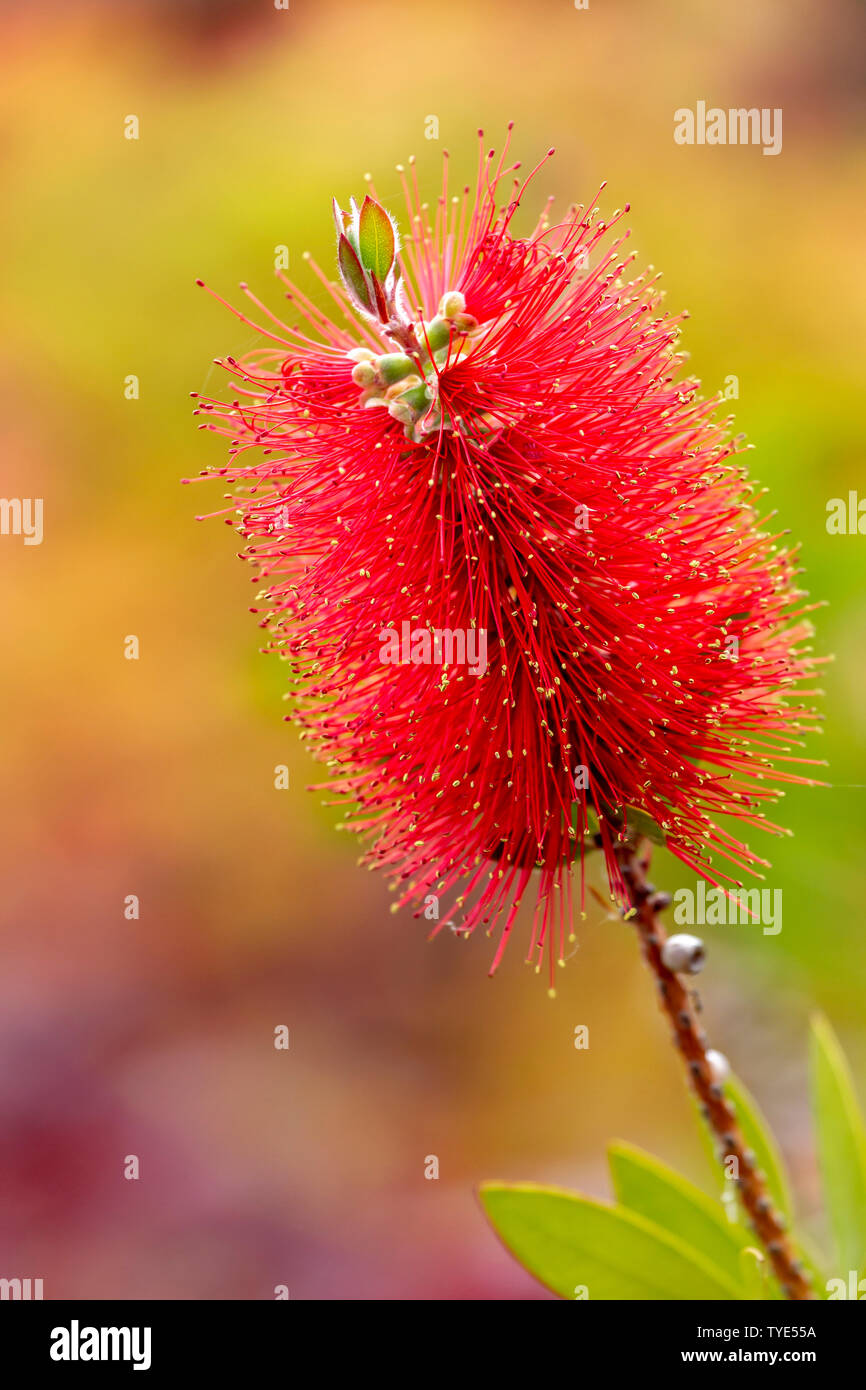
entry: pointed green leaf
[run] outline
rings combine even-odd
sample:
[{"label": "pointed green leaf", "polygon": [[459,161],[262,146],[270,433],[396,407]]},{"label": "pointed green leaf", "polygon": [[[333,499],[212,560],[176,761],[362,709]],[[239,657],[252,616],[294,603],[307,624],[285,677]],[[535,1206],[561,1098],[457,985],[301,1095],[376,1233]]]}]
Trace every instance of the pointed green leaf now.
[{"label": "pointed green leaf", "polygon": [[608,1153],[615,1194],[620,1204],[642,1215],[706,1256],[736,1283],[742,1283],[741,1251],[753,1240],[748,1231],[728,1218],[721,1202],[715,1202],[676,1172],[640,1149],[624,1143],[610,1145]]},{"label": "pointed green leaf", "polygon": [[625,822],[627,829],[647,838],[653,843],[663,845],[667,842],[665,833],[661,826],[646,812],[638,808],[629,806],[625,813]]},{"label": "pointed green leaf", "polygon": [[367,195],[361,209],[358,227],[358,241],[361,263],[380,283],[384,282],[394,263],[396,248],[394,229],[386,210]]},{"label": "pointed green leaf", "polygon": [[656,844],[663,845],[667,842],[664,830],[648,812],[633,806],[626,806],[624,812],[616,809],[600,798],[599,811],[608,823],[618,828],[624,827],[630,832],[647,838]]},{"label": "pointed green leaf", "polygon": [[762,1251],[753,1246],[745,1246],[739,1253],[740,1273],[743,1284],[747,1291],[746,1298],[755,1301],[764,1301],[773,1298],[773,1282],[770,1277],[770,1265]]},{"label": "pointed green leaf", "polygon": [[585,1287],[590,1299],[641,1300],[731,1300],[741,1297],[741,1288],[707,1259],[640,1215],[567,1191],[533,1184],[484,1184],[480,1194],[487,1217],[510,1252],[547,1287],[563,1298],[575,1299],[577,1289]]},{"label": "pointed green leaf", "polygon": [[747,1147],[754,1151],[758,1167],[765,1174],[768,1188],[774,1203],[790,1225],[793,1220],[793,1211],[790,1189],[784,1163],[769,1125],[751,1094],[737,1078],[731,1076],[723,1083],[726,1095],[734,1104],[736,1117],[744,1136]]},{"label": "pointed green leaf", "polygon": [[332,197],[332,211],[336,230],[338,238],[346,231],[347,218],[345,213],[341,209],[336,197]]},{"label": "pointed green leaf", "polygon": [[826,1204],[840,1268],[833,1275],[845,1278],[850,1270],[856,1270],[860,1279],[866,1271],[866,1129],[846,1059],[834,1032],[825,1018],[817,1015],[812,1022],[810,1057],[813,1107],[817,1132],[819,1158]]},{"label": "pointed green leaf", "polygon": [[361,264],[347,237],[341,233],[338,243],[338,258],[340,271],[345,285],[351,296],[368,312],[372,312],[372,303]]}]

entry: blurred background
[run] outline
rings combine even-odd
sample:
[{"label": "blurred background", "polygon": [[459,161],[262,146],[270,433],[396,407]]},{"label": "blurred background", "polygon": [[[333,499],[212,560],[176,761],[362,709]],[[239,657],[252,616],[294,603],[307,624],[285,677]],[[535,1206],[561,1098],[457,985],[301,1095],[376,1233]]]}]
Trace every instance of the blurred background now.
[{"label": "blurred background", "polygon": [[[817,650],[838,656],[824,674],[826,733],[809,751],[830,760],[829,789],[789,791],[781,813],[796,837],[761,845],[775,863],[766,884],[784,889],[784,928],[706,927],[711,962],[700,981],[710,1036],[757,1095],[781,1137],[806,1227],[822,1238],[805,1079],[806,1019],[815,1006],[827,1010],[865,1087],[864,821],[866,817],[866,538],[827,535],[827,500],[863,488],[864,155],[863,6],[854,0],[594,0],[582,11],[569,0],[444,0],[419,6],[303,0],[151,0],[69,4],[4,5],[0,145],[6,187],[0,342],[4,497],[44,497],[44,543],[0,536],[3,743],[0,924],[0,1275],[43,1278],[46,1298],[270,1298],[281,1283],[297,1299],[545,1298],[496,1243],[474,1195],[486,1177],[560,1182],[606,1197],[605,1144],[616,1136],[648,1148],[715,1193],[672,1049],[629,929],[594,908],[552,1003],[514,942],[492,983],[490,941],[425,940],[424,924],[391,912],[385,881],[356,867],[357,848],[307,786],[321,776],[282,717],[285,668],[261,655],[249,581],[232,530],[194,515],[220,506],[219,484],[182,488],[178,479],[222,462],[221,440],[195,429],[188,392],[221,386],[210,360],[254,345],[246,328],[193,286],[197,275],[236,302],[242,278],[279,311],[274,248],[288,247],[291,276],[323,303],[302,252],[332,265],[331,197],[362,193],[365,170],[398,213],[396,162],[416,153],[422,183],[436,191],[443,147],[468,174],[480,125],[496,146],[514,118],[516,155],[530,166],[552,144],[558,152],[536,181],[537,198],[590,199],[605,178],[604,211],[632,202],[632,246],[664,271],[670,309],[691,311],[684,343],[709,395],[737,383],[736,421],[756,445],[749,464],[796,538],[819,612]],[[675,145],[673,111],[697,104],[783,108],[783,152]],[[661,854],[654,879],[669,890],[687,884],[682,867]],[[590,1049],[574,1050],[576,1025],[589,1026]],[[274,1050],[277,1026],[290,1028],[290,1050]],[[285,763],[291,786],[275,790],[274,766]],[[126,1156],[138,1156],[140,1180],[124,1179]],[[428,1155],[439,1158],[439,1180],[424,1178]],[[139,660],[123,656],[128,636],[139,638]]]}]

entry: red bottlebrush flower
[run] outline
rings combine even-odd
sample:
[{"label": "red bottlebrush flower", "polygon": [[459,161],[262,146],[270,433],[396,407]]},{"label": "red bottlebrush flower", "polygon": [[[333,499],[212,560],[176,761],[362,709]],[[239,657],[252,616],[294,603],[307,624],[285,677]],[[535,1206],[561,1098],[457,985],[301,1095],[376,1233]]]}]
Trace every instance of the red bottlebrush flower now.
[{"label": "red bottlebrush flower", "polygon": [[281,323],[249,292],[270,345],[224,365],[238,384],[229,403],[200,400],[207,427],[229,437],[232,503],[265,604],[261,625],[297,677],[296,720],[333,775],[328,785],[351,805],[347,820],[419,915],[447,895],[436,928],[500,930],[494,970],[531,883],[537,904],[528,959],[561,959],[570,928],[572,876],[592,848],[603,850],[615,899],[626,902],[615,846],[647,832],[713,883],[734,885],[760,861],[718,818],[778,831],[763,815],[776,783],[806,780],[785,769],[813,712],[786,697],[813,667],[793,556],[763,529],[739,454],[743,446],[679,371],[678,320],[660,312],[656,280],[629,273],[618,224],[581,205],[552,222],[549,201],[530,236],[517,237],[511,227],[529,178],[502,205],[498,191],[516,170],[481,149],[477,187],[450,198],[447,179],[432,211],[401,170],[408,209],[402,250],[392,221],[372,196],[346,214],[335,204],[341,285],[311,265],[336,311],[336,321],[287,280],[293,325]]}]

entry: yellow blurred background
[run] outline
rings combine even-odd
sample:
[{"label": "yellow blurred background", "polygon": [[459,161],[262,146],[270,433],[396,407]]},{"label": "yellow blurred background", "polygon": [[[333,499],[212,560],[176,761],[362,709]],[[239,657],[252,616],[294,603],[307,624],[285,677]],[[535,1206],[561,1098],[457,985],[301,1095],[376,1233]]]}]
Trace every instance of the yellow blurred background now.
[{"label": "yellow blurred background", "polygon": [[[291,276],[323,303],[301,255],[333,264],[330,199],[360,193],[366,170],[398,216],[396,162],[416,153],[422,182],[435,193],[443,147],[468,174],[480,125],[495,146],[515,119],[515,153],[529,168],[551,144],[558,152],[536,181],[537,199],[589,200],[605,178],[604,211],[631,201],[632,246],[664,272],[670,309],[691,311],[684,343],[709,395],[737,377],[736,421],[755,445],[750,465],[801,546],[811,594],[831,603],[818,617],[818,651],[838,655],[825,673],[827,732],[809,751],[830,760],[828,789],[790,791],[780,813],[796,837],[759,846],[775,861],[767,885],[784,889],[784,928],[706,927],[711,962],[700,980],[709,1034],[765,1106],[791,1165],[806,1227],[822,1236],[805,1083],[807,1014],[824,1007],[866,1083],[864,892],[866,608],[863,537],[827,535],[826,502],[865,485],[863,444],[864,192],[863,7],[854,0],[625,0],[390,3],[144,1],[5,7],[0,99],[5,195],[2,364],[3,496],[44,498],[44,543],[0,536],[4,714],[0,1021],[0,1275],[43,1277],[46,1298],[272,1298],[278,1284],[300,1299],[531,1298],[545,1296],[499,1247],[478,1209],[474,1187],[485,1178],[550,1180],[608,1196],[603,1149],[614,1136],[643,1145],[714,1191],[673,1053],[629,929],[594,908],[552,1003],[513,943],[494,982],[486,978],[492,943],[444,935],[431,945],[410,914],[392,916],[385,881],[356,867],[357,848],[306,785],[320,776],[282,716],[285,668],[261,657],[248,574],[229,528],[193,516],[221,505],[218,484],[181,488],[178,479],[223,462],[220,441],[195,429],[188,392],[223,386],[211,359],[252,347],[251,333],[193,286],[196,275],[237,303],[242,278],[279,310],[274,247],[289,247]],[[784,109],[784,150],[675,145],[673,111],[696,104]],[[669,890],[686,883],[681,865],[660,855],[654,879]],[[274,767],[289,764],[290,789],[274,789]],[[274,1027],[290,1028],[290,1050],[274,1050]],[[589,1050],[574,1049],[576,1025],[589,1025]],[[140,1180],[124,1179],[126,1156],[139,1157]],[[439,1157],[439,1181],[424,1178],[427,1156]],[[123,657],[128,635],[140,639],[139,660]],[[123,914],[129,894],[141,900],[138,920]],[[124,138],[127,116],[138,116],[139,139]]]}]

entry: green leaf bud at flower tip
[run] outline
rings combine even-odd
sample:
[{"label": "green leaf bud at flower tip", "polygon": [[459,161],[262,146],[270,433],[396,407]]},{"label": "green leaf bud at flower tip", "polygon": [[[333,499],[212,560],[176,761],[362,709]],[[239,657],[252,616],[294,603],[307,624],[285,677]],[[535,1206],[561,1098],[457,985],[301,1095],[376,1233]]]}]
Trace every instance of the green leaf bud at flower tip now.
[{"label": "green leaf bud at flower tip", "polygon": [[390,216],[383,207],[367,194],[357,221],[359,254],[362,266],[381,282],[385,281],[394,263],[397,247],[396,233]]},{"label": "green leaf bud at flower tip", "polygon": [[342,278],[347,291],[356,304],[368,312],[372,312],[373,304],[361,264],[346,235],[341,233],[338,245],[338,262]]}]

